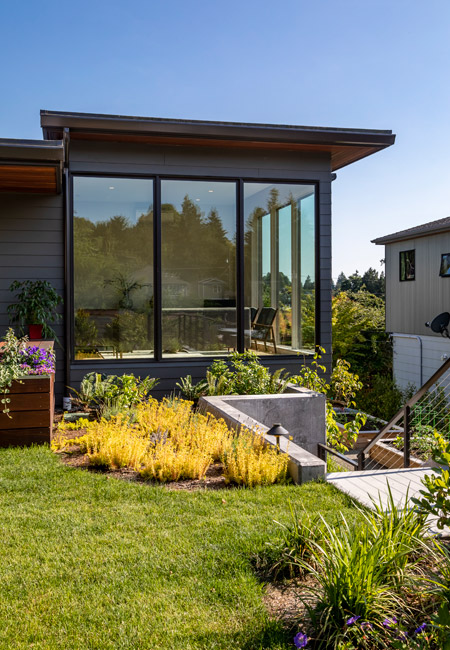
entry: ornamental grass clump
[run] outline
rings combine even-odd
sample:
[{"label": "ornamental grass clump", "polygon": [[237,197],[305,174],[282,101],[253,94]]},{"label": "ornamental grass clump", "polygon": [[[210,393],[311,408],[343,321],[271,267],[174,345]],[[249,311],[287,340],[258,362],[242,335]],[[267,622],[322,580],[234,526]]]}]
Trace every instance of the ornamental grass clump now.
[{"label": "ornamental grass clump", "polygon": [[[59,435],[52,443],[53,450],[65,449],[75,443],[88,457],[91,465],[118,469],[126,467],[133,469],[144,479],[165,482],[187,479],[202,479],[213,462],[223,462],[226,481],[249,486],[272,483],[285,479],[287,466],[287,454],[279,454],[272,448],[266,445],[260,435],[243,429],[238,437],[234,431],[230,431],[223,420],[217,420],[213,416],[193,413],[190,402],[178,399],[158,401],[152,399],[136,406],[131,417],[121,414],[108,420],[102,418],[98,421],[81,420],[77,425],[62,424]],[[63,437],[66,431],[76,427],[87,430],[82,437],[69,439]]]},{"label": "ornamental grass clump", "polygon": [[375,504],[375,512],[369,513],[361,511],[364,521],[356,527],[350,525],[343,516],[338,525],[331,526],[323,520],[322,539],[312,545],[312,562],[302,563],[315,579],[316,585],[310,589],[318,599],[315,606],[309,608],[312,623],[316,632],[316,648],[379,647],[370,645],[343,645],[349,637],[348,627],[360,618],[374,629],[382,629],[383,622],[401,614],[406,630],[414,626],[417,606],[425,592],[418,579],[421,569],[420,565],[426,550],[431,551],[425,535],[426,527],[424,518],[414,510],[396,505],[390,492],[388,511]]}]

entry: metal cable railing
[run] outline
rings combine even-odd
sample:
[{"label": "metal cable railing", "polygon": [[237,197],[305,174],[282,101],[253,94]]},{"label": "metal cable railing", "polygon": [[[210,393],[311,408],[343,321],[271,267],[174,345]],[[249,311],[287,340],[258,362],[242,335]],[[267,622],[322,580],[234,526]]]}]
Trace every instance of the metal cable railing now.
[{"label": "metal cable railing", "polygon": [[356,452],[358,469],[372,470],[383,469],[396,469],[402,467],[421,467],[430,458],[433,447],[436,443],[435,432],[450,440],[450,358],[428,380],[406,403],[402,409],[364,444]]}]

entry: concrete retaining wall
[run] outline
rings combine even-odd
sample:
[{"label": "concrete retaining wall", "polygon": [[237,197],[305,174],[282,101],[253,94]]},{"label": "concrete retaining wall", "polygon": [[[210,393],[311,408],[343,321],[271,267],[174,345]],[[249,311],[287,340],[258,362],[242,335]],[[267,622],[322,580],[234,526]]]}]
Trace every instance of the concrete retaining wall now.
[{"label": "concrete retaining wall", "polygon": [[326,464],[317,457],[317,446],[319,442],[325,444],[326,439],[325,416],[325,395],[290,386],[288,393],[273,395],[232,395],[209,397],[202,397],[198,405],[201,411],[210,413],[216,417],[224,419],[229,427],[238,428],[243,426],[261,433],[268,444],[275,445],[274,438],[265,434],[274,423],[281,423],[291,436],[293,441],[280,440],[281,451],[287,451],[290,457],[289,471],[294,482],[301,483],[323,477],[326,471]]}]

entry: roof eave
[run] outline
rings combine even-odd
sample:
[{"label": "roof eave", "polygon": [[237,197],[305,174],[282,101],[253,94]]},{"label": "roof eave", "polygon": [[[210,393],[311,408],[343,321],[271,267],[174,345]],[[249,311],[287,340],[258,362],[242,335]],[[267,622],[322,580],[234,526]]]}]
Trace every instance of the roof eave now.
[{"label": "roof eave", "polygon": [[432,230],[428,230],[425,232],[420,232],[412,233],[396,236],[398,237],[389,236],[378,238],[370,241],[377,245],[384,245],[398,242],[411,240],[448,232],[450,232],[450,227],[446,226]]},{"label": "roof eave", "polygon": [[[356,147],[367,150],[361,151],[355,157],[355,161],[392,145],[395,141],[395,135],[389,130],[342,129],[336,128],[221,122],[134,117],[92,114],[55,112],[42,110],[41,115],[41,124],[45,138],[62,137],[63,128],[68,128],[72,133],[99,134],[119,134],[133,136],[149,136],[185,139],[197,138],[207,144],[208,140],[247,143],[249,147],[256,144],[283,145],[314,147],[343,147]],[[344,164],[334,167],[338,168]]]},{"label": "roof eave", "polygon": [[64,160],[64,148],[61,140],[35,140],[5,139],[0,139],[0,160],[35,163],[58,163]]}]

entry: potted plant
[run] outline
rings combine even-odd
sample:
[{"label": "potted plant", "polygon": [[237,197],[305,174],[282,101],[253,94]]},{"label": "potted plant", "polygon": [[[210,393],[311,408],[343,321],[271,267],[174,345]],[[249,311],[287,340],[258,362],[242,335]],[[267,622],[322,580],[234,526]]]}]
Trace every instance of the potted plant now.
[{"label": "potted plant", "polygon": [[42,337],[51,338],[58,340],[54,330],[50,327],[49,322],[56,322],[63,317],[55,311],[56,309],[63,301],[62,297],[58,294],[49,282],[44,280],[30,281],[32,280],[19,281],[15,280],[9,287],[10,291],[14,292],[18,292],[16,296],[17,302],[8,306],[7,310],[12,322],[18,324],[23,333],[24,326],[27,325],[29,329],[29,336],[30,340],[41,339]]}]

